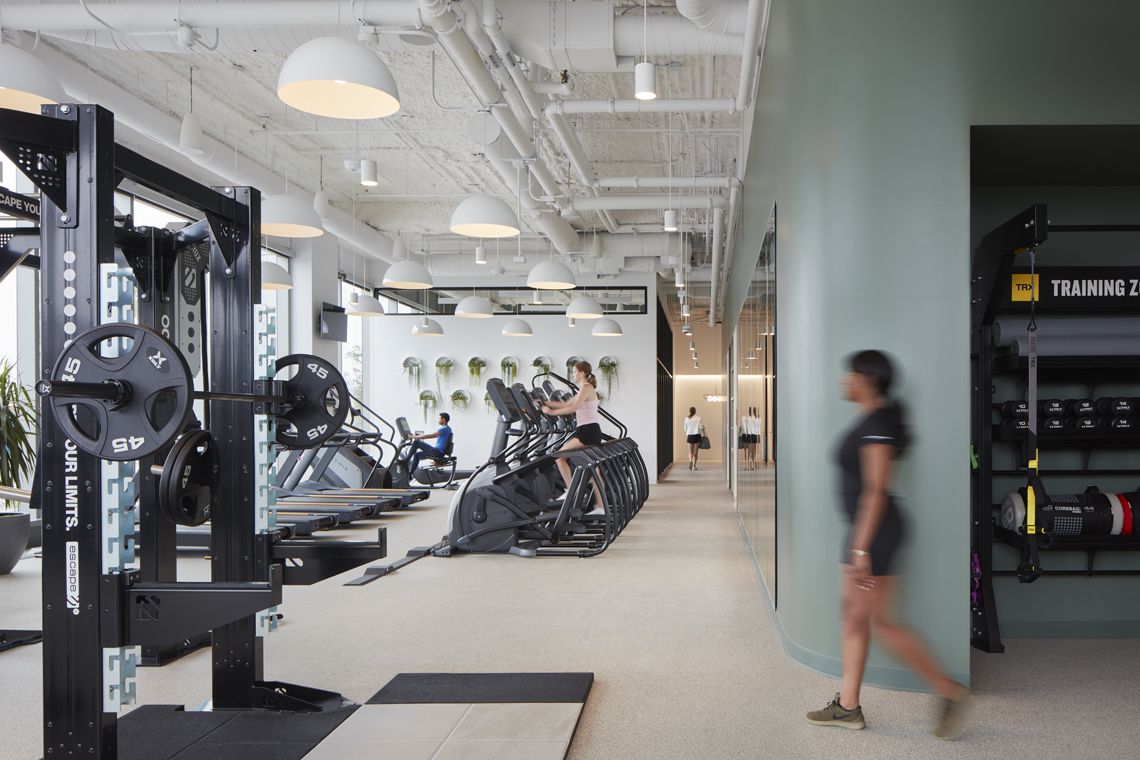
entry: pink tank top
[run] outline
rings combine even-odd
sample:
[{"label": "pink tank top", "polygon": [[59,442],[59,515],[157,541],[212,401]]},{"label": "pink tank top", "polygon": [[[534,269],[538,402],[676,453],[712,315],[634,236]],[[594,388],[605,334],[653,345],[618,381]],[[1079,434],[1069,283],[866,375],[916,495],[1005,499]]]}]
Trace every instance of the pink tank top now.
[{"label": "pink tank top", "polygon": [[595,398],[594,400],[586,401],[580,406],[576,412],[576,422],[579,427],[588,424],[599,424],[598,407],[598,402]]}]

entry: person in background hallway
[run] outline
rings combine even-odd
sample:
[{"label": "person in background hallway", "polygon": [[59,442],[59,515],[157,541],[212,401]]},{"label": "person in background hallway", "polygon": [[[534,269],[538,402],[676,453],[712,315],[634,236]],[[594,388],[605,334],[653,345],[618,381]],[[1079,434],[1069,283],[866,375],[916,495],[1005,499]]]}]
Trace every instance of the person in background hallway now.
[{"label": "person in background hallway", "polygon": [[701,418],[697,416],[695,407],[690,407],[688,415],[683,421],[683,426],[686,436],[689,453],[689,470],[696,470],[697,463],[702,434],[702,425]]},{"label": "person in background hallway", "polygon": [[759,407],[752,407],[751,428],[751,434],[750,443],[752,464],[754,469],[758,468],[759,456],[759,452],[758,448],[762,434],[762,420],[759,415]]},{"label": "person in background hallway", "polygon": [[[445,449],[452,436],[452,430],[449,426],[449,414],[441,413],[438,420],[439,428],[436,432],[410,436],[409,440],[414,441],[405,457],[408,462],[408,475],[411,476],[416,470],[421,459],[425,456],[430,459],[441,459],[446,457]],[[434,447],[422,442],[430,438],[436,438]]]},{"label": "person in background hallway", "polygon": [[[579,388],[578,393],[569,402],[547,401],[542,408],[547,414],[560,415],[576,414],[576,434],[558,450],[563,451],[602,444],[602,436],[598,412],[597,382],[589,362],[581,361],[575,364],[570,378]],[[568,489],[572,478],[570,466],[567,460],[560,458],[556,462],[565,484]],[[603,512],[603,502],[597,480],[593,478],[593,487],[595,495],[595,506],[593,513]]]},{"label": "person in background hallway", "polygon": [[940,719],[933,736],[949,740],[962,731],[971,694],[966,687],[951,679],[935,660],[917,634],[896,620],[894,609],[898,569],[891,564],[904,533],[904,524],[890,487],[893,465],[910,442],[901,405],[887,396],[893,373],[889,359],[879,351],[864,351],[853,355],[841,384],[845,399],[858,404],[861,414],[843,440],[838,451],[844,511],[850,523],[841,560],[842,653],[843,670],[841,691],[824,709],[807,713],[808,723],[862,729],[866,725],[860,702],[860,688],[873,625],[879,641],[926,680],[942,697]]}]

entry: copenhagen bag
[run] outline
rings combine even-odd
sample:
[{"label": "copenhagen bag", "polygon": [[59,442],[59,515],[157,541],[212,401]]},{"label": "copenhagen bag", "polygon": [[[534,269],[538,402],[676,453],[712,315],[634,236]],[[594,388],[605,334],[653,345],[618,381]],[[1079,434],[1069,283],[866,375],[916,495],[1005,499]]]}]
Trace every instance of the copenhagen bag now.
[{"label": "copenhagen bag", "polygon": [[711,443],[708,437],[705,433],[703,422],[700,429],[701,433],[701,440],[699,446],[700,450],[706,450],[711,449]]}]

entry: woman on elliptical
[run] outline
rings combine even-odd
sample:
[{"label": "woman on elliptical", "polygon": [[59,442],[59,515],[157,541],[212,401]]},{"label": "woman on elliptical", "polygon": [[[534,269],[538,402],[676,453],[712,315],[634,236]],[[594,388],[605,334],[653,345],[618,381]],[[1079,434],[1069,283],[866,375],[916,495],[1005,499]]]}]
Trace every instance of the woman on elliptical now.
[{"label": "woman on elliptical", "polygon": [[[578,393],[569,401],[562,402],[551,400],[543,404],[543,412],[554,415],[576,414],[576,430],[574,436],[558,450],[563,451],[602,444],[602,437],[598,413],[597,381],[592,372],[592,367],[587,361],[579,361],[572,367],[571,380],[580,387]],[[556,462],[564,482],[568,488],[571,481],[571,472],[568,460],[559,458]],[[592,513],[600,513],[603,509],[602,497],[596,480],[594,479],[595,507]]]}]

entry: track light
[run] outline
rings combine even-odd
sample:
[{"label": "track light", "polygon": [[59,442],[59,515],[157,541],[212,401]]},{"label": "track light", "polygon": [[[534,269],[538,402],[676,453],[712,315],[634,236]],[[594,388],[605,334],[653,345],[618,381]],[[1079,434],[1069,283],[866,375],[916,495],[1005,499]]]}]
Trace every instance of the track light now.
[{"label": "track light", "polygon": [[657,97],[656,90],[656,65],[652,63],[644,62],[635,64],[635,97],[640,100],[652,100]]},{"label": "track light", "polygon": [[361,162],[360,175],[360,185],[367,187],[374,187],[378,185],[378,168],[376,160],[366,159]]},{"label": "track light", "polygon": [[336,118],[361,120],[387,117],[400,109],[399,94],[390,70],[376,55],[360,44],[338,37],[323,37],[306,42],[290,54],[279,74],[277,94],[284,103],[307,113]]}]

